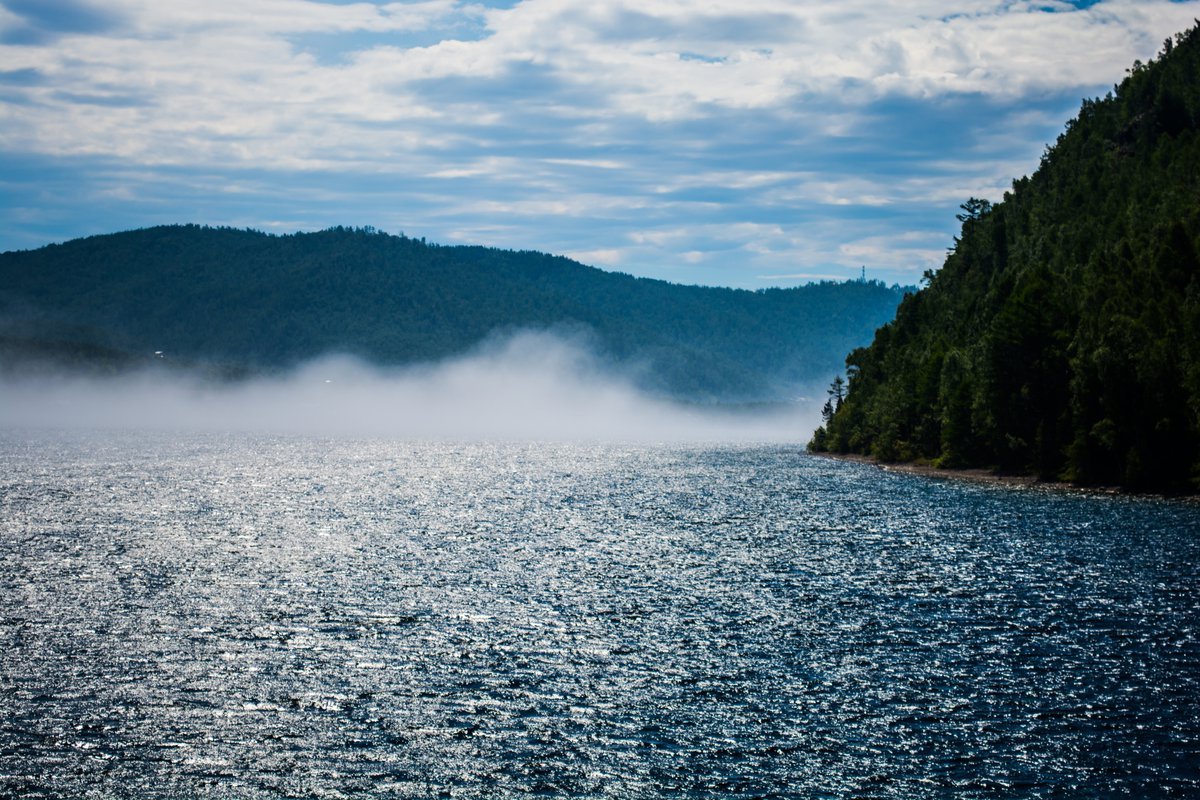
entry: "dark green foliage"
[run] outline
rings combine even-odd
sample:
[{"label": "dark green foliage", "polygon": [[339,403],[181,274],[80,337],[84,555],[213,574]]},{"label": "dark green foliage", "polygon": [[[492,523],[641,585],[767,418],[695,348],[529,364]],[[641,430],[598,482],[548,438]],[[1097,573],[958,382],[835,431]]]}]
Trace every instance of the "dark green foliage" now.
[{"label": "dark green foliage", "polygon": [[602,356],[638,369],[642,385],[653,390],[700,401],[790,400],[799,388],[834,373],[846,349],[869,339],[876,326],[891,318],[902,292],[875,282],[822,283],[799,288],[750,291],[677,285],[597,270],[560,257],[477,247],[444,247],[364,229],[338,228],[316,233],[275,236],[243,230],[172,226],[87,238],[31,251],[0,254],[0,317],[19,329],[66,346],[75,341],[144,357],[158,349],[177,359],[274,370],[330,352],[355,354],[379,365],[407,364],[463,353],[493,333],[531,328],[585,331]]},{"label": "dark green foliage", "polygon": [[1196,488],[1200,474],[1200,91],[1200,24],[1167,44],[1157,61],[1140,64],[1104,99],[1086,101],[1031,177],[1020,179],[996,206],[973,199],[963,205],[962,232],[942,267],[923,290],[904,299],[893,322],[880,330],[871,346],[853,351],[847,359],[850,389],[844,404],[813,441],[812,448],[873,455],[882,459],[925,460],[947,466],[982,466],[1086,483],[1174,489]]}]

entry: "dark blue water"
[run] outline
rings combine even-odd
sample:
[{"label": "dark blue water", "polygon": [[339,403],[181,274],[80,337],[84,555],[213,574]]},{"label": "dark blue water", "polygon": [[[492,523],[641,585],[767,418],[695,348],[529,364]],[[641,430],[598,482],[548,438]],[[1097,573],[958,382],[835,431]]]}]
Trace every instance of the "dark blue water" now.
[{"label": "dark blue water", "polygon": [[405,443],[221,436],[5,434],[0,440],[0,796],[190,798],[583,796],[588,797],[1200,797],[1200,507],[1182,502],[1004,488],[884,473],[874,468],[810,458],[796,448],[744,447]]}]

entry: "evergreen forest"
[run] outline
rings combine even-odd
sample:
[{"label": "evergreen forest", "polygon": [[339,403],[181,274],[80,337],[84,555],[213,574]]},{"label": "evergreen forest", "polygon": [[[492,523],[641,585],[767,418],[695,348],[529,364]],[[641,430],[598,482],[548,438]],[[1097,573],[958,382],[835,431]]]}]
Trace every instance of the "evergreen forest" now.
[{"label": "evergreen forest", "polygon": [[962,205],[961,231],[939,271],[927,274],[924,288],[905,297],[894,321],[880,328],[871,345],[853,350],[846,359],[847,386],[831,386],[825,424],[813,435],[811,450],[870,455],[882,461],[922,461],[945,467],[979,467],[1080,483],[1173,491],[1195,491],[1200,481],[1200,68],[1200,25],[1168,40],[1151,63],[1135,62],[1124,80],[1103,98],[1086,100],[1030,176],[1018,179],[998,203],[973,198]]},{"label": "evergreen forest", "polygon": [[254,231],[185,225],[165,226],[85,238],[33,250],[0,254],[0,366],[53,363],[76,369],[118,371],[151,363],[157,350],[172,364],[187,364],[222,376],[270,372],[330,353],[353,354],[381,367],[427,362],[464,353],[491,336],[528,329],[557,331],[582,339],[602,358],[630,374],[648,391],[695,402],[785,402],[838,372],[846,350],[869,341],[876,328],[893,317],[904,290],[868,280],[753,291],[682,285],[598,270],[562,257],[471,246],[441,246],[361,227],[279,236]]}]

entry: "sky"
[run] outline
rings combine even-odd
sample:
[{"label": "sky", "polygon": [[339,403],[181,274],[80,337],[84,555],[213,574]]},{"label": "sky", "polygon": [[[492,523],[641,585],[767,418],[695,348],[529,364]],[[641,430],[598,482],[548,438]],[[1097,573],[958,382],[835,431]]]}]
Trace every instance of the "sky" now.
[{"label": "sky", "polygon": [[280,233],[364,225],[444,244],[477,244],[566,255],[593,266],[681,283],[760,288],[860,277],[910,285],[940,265],[957,229],[956,210],[969,196],[1000,200],[1014,179],[1030,173],[1085,97],[1103,96],[1137,59],[1150,60],[1168,37],[1200,18],[1200,0],[869,2],[862,0],[555,0],[367,2],[284,0],[0,0],[0,250],[27,249],[80,236],[172,223],[223,225]]}]

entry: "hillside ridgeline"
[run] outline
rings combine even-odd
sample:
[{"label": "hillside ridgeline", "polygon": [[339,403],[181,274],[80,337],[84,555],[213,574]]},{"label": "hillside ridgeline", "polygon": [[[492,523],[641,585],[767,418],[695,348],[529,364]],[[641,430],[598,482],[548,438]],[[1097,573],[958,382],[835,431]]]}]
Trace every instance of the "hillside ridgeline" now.
[{"label": "hillside ridgeline", "polygon": [[837,371],[845,351],[869,340],[875,328],[892,317],[903,291],[875,282],[820,283],[797,288],[751,291],[680,285],[598,270],[561,257],[468,246],[441,246],[367,229],[340,228],[276,237],[255,231],[191,226],[159,227],[87,238],[0,256],[0,350],[9,362],[37,360],[112,371],[151,363],[157,350],[176,363],[198,364],[237,374],[282,369],[328,353],[353,354],[381,367],[426,362],[462,354],[491,336],[526,329],[561,331],[584,339],[601,357],[633,375],[649,391],[700,402],[784,401]]}]

